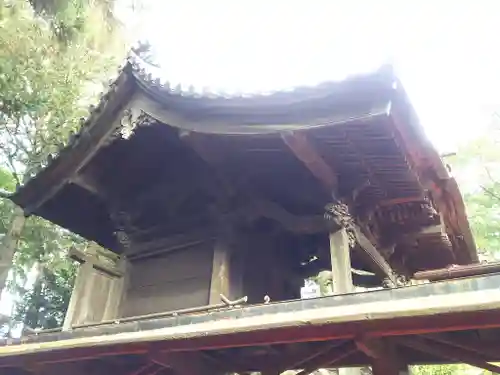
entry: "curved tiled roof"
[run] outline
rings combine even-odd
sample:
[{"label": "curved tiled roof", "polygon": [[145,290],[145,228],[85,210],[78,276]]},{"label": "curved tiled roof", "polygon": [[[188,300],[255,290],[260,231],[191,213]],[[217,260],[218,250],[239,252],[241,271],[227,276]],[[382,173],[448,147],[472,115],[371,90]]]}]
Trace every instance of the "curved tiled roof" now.
[{"label": "curved tiled roof", "polygon": [[[142,108],[142,102],[129,104],[132,98],[140,97],[159,109],[174,112],[197,125],[198,129],[186,129],[210,133],[204,126],[212,121],[221,123],[220,128],[212,127],[213,133],[232,134],[239,131],[238,135],[245,135],[252,131],[256,134],[274,132],[279,133],[289,130],[290,124],[304,128],[328,126],[374,115],[383,117],[389,114],[387,107],[394,100],[405,112],[401,125],[402,130],[410,130],[410,138],[405,140],[412,160],[426,164],[419,173],[430,166],[439,175],[444,167],[436,152],[428,142],[402,88],[398,87],[398,82],[391,67],[387,65],[372,73],[349,77],[342,81],[322,83],[318,85],[268,93],[256,93],[251,95],[218,93],[207,91],[200,93],[192,88],[174,87],[158,79],[135,57],[130,57],[110,84],[109,90],[102,95],[97,105],[90,108],[88,116],[81,119],[78,132],[70,136],[66,145],[47,160],[42,170],[14,195],[10,198],[30,213],[48,217],[43,206],[52,197],[90,160],[101,146],[110,142],[119,124],[115,121],[128,105]],[[458,188],[450,193],[455,201],[454,210],[458,209],[455,232],[466,237],[467,247],[473,252],[474,246]],[[147,113],[160,122],[180,129],[183,125],[172,123],[168,117],[163,118]],[[446,179],[445,175],[436,179]],[[246,131],[240,130],[246,126]]]},{"label": "curved tiled roof", "polygon": [[118,74],[110,81],[108,90],[101,94],[98,103],[89,107],[87,116],[80,118],[80,126],[76,132],[71,132],[67,141],[58,151],[56,155],[50,155],[40,169],[33,171],[32,177],[55,162],[60,154],[64,153],[73,147],[100,115],[106,105],[116,92],[121,79],[125,75],[132,77],[139,88],[155,100],[162,104],[167,104],[177,110],[189,112],[203,110],[213,113],[219,111],[243,111],[250,113],[256,110],[274,109],[281,112],[290,110],[292,106],[301,103],[308,107],[316,101],[324,100],[333,96],[340,102],[352,100],[355,95],[358,100],[360,95],[380,94],[381,90],[392,90],[393,86],[396,81],[392,67],[388,65],[383,66],[377,71],[367,74],[351,76],[341,81],[331,81],[312,86],[302,86],[291,89],[266,93],[240,94],[229,94],[206,90],[202,93],[195,91],[191,85],[186,88],[178,85],[173,87],[167,82],[162,83],[159,78],[155,78],[147,65],[134,55],[130,55],[118,70]]}]

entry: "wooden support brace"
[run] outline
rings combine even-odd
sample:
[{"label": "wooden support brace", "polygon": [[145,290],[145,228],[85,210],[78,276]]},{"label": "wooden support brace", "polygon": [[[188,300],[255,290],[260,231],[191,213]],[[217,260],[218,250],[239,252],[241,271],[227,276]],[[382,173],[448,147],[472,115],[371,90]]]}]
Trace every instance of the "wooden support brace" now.
[{"label": "wooden support brace", "polygon": [[372,359],[372,371],[373,375],[402,375],[408,373],[408,367],[405,363],[401,361],[401,357],[397,353],[396,347],[392,344],[393,343],[383,339],[369,338],[363,338],[365,339],[356,340],[356,344],[359,349]]},{"label": "wooden support brace", "polygon": [[358,351],[358,350],[354,342],[350,341],[345,343],[342,345],[334,347],[331,351],[328,351],[308,362],[303,364],[304,369],[297,373],[296,375],[308,375],[313,372],[321,368],[332,367],[341,360]]},{"label": "wooden support brace", "polygon": [[498,358],[498,351],[494,348],[488,347],[481,343],[471,339],[463,340],[458,339],[448,334],[444,333],[440,333],[438,334],[433,334],[421,335],[426,339],[439,343],[446,345],[452,346],[458,348],[474,353],[485,361],[487,362]]},{"label": "wooden support brace", "polygon": [[195,352],[178,352],[174,353],[166,352],[159,352],[155,353],[151,353],[149,357],[150,361],[164,368],[168,368],[172,369],[175,375],[203,375],[213,373],[214,369],[213,365],[204,360],[202,356]]},{"label": "wooden support brace", "polygon": [[355,226],[354,228],[357,241],[360,246],[370,258],[374,272],[383,277],[387,277],[395,287],[397,282],[395,274],[390,265],[381,254],[375,247],[368,238],[364,235],[359,227]]},{"label": "wooden support brace", "polygon": [[310,355],[295,362],[286,365],[282,367],[282,371],[289,370],[293,370],[301,368],[305,368],[310,367],[318,362],[324,361],[324,358],[328,357],[336,351],[341,350],[348,342],[344,340],[334,343],[336,344],[325,344],[322,349]]},{"label": "wooden support brace", "polygon": [[491,372],[500,374],[500,367],[489,363],[476,354],[476,353],[452,346],[427,340],[420,337],[396,337],[392,340],[401,345],[426,353],[458,363],[465,363]]},{"label": "wooden support brace", "polygon": [[[298,159],[302,161],[303,163],[318,180],[333,193],[337,193],[338,187],[338,177],[333,169],[314,148],[311,142],[303,132],[283,133],[282,138]],[[360,229],[356,227],[356,234],[358,242],[369,257],[369,260],[372,262],[374,271],[380,275],[389,279],[396,286],[396,278],[392,269],[389,264],[361,231]]]},{"label": "wooden support brace", "polygon": [[387,347],[385,343],[380,339],[374,338],[366,338],[362,339],[356,340],[356,344],[359,350],[366,354],[369,358],[380,358],[385,355],[387,351]]}]

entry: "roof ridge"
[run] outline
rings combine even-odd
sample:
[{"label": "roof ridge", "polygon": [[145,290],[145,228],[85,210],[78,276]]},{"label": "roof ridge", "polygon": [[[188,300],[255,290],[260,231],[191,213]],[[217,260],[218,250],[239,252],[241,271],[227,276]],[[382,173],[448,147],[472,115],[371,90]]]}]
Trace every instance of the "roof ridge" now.
[{"label": "roof ridge", "polygon": [[380,65],[378,69],[367,72],[347,75],[341,79],[336,80],[330,79],[318,83],[297,85],[289,87],[272,90],[245,92],[241,91],[229,92],[222,90],[217,90],[204,85],[200,92],[194,84],[187,84],[178,83],[174,85],[168,80],[162,82],[161,77],[155,77],[150,68],[161,69],[148,63],[132,51],[130,51],[127,57],[126,61],[135,77],[151,89],[169,95],[177,95],[182,97],[203,98],[211,99],[215,98],[226,99],[265,98],[273,95],[288,94],[298,92],[309,92],[324,88],[328,88],[334,85],[347,81],[358,79],[362,79],[378,73],[386,74],[395,77],[393,64],[388,63]]}]

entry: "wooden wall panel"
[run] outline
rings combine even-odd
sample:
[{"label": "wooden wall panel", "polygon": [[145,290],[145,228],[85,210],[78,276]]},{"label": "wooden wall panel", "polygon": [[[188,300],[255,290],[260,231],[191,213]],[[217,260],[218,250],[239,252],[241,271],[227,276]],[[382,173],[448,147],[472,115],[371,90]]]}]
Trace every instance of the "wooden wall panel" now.
[{"label": "wooden wall panel", "polygon": [[130,279],[126,297],[123,305],[122,316],[134,316],[199,306],[208,304],[213,258],[213,240],[162,254],[154,257],[132,261],[130,267]]}]

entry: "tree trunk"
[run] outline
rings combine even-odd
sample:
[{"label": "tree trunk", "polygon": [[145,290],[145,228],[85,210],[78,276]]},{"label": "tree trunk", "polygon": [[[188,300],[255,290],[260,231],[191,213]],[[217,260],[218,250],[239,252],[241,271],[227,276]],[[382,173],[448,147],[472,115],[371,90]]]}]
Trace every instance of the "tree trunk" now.
[{"label": "tree trunk", "polygon": [[21,234],[25,224],[26,218],[23,211],[20,207],[16,206],[13,213],[10,227],[2,241],[0,249],[0,293],[5,289],[9,271],[11,270],[13,263],[13,258],[18,246]]},{"label": "tree trunk", "polygon": [[44,319],[43,312],[41,315],[41,309],[44,300],[43,291],[44,268],[41,262],[36,262],[33,268],[36,274],[32,290],[32,299],[29,305],[25,315],[23,323],[29,327],[33,329],[40,328],[44,328]]}]

